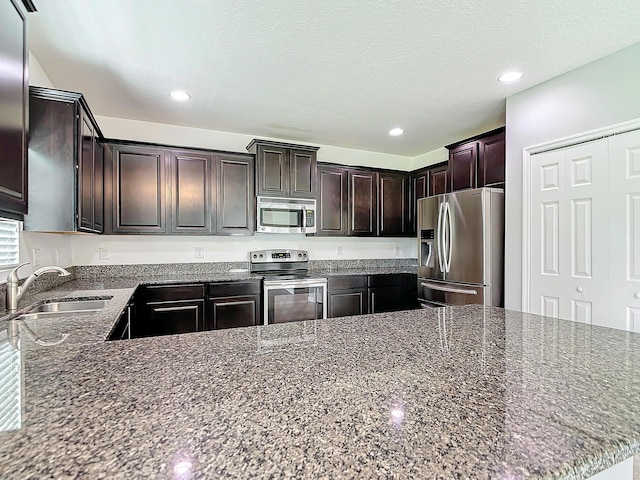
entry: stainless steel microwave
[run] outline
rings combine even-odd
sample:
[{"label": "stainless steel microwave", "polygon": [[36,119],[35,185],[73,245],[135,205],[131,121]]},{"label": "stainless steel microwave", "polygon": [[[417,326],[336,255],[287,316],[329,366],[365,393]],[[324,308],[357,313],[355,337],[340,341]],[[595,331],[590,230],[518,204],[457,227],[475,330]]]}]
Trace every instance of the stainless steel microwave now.
[{"label": "stainless steel microwave", "polygon": [[316,233],[316,199],[261,197],[257,197],[257,232],[262,233]]}]

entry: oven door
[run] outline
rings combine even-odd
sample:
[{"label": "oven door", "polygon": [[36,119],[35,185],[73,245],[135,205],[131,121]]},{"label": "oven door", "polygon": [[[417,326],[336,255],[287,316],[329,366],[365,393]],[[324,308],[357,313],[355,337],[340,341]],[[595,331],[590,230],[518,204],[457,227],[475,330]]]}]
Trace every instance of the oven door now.
[{"label": "oven door", "polygon": [[265,325],[286,322],[327,318],[327,279],[302,279],[300,280],[287,280],[283,281],[269,280],[264,282],[264,310],[263,321]]}]

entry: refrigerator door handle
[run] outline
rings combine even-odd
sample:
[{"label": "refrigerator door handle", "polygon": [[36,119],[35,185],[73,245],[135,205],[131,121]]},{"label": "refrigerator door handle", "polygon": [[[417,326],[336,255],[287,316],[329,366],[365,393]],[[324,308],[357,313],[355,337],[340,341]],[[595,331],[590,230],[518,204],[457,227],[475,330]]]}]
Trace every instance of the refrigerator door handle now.
[{"label": "refrigerator door handle", "polygon": [[452,257],[452,247],[453,243],[452,238],[452,219],[451,214],[450,203],[447,201],[445,209],[445,216],[447,224],[447,247],[446,266],[446,270],[449,274],[451,265]]},{"label": "refrigerator door handle", "polygon": [[440,291],[451,293],[455,293],[473,295],[477,295],[478,291],[474,289],[459,288],[441,285],[436,283],[426,282],[421,282],[421,286],[435,290]]},{"label": "refrigerator door handle", "polygon": [[443,218],[444,203],[439,203],[439,209],[437,225],[437,236],[436,240],[437,246],[438,261],[440,270],[443,274],[445,272],[443,258],[443,251],[442,253],[444,239],[443,232]]}]

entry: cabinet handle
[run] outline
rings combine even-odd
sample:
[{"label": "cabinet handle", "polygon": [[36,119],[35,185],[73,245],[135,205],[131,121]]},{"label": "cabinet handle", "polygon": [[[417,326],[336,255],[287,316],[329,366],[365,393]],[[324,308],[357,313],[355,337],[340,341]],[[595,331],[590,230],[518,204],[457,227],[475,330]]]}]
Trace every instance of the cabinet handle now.
[{"label": "cabinet handle", "polygon": [[577,292],[582,293],[583,293],[584,289],[583,287],[579,286],[576,288]]}]

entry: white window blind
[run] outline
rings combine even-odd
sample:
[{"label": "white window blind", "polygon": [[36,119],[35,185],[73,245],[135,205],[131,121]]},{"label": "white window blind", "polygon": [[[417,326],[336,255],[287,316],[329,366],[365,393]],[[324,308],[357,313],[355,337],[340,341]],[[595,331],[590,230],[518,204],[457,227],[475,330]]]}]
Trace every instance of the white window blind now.
[{"label": "white window blind", "polygon": [[19,222],[6,219],[0,219],[0,270],[7,269],[10,267],[17,266],[19,262]]}]

